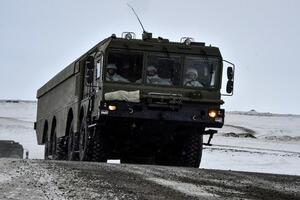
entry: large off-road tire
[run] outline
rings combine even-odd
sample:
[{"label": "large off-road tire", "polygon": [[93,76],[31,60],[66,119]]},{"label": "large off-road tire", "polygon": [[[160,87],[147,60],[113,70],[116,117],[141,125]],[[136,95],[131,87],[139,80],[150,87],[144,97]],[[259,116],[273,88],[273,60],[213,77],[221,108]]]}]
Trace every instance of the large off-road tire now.
[{"label": "large off-road tire", "polygon": [[86,123],[86,118],[84,117],[81,122],[79,134],[79,160],[82,161],[91,161],[92,159],[92,155],[91,151],[92,149],[90,133],[88,129],[87,122]]},{"label": "large off-road tire", "polygon": [[52,137],[50,141],[51,148],[48,147],[48,153],[51,150],[52,159],[55,160],[65,160],[66,158],[67,151],[65,139],[63,138],[57,138],[57,129],[55,125],[53,132]]},{"label": "large off-road tire", "polygon": [[49,145],[50,145],[49,141],[46,141],[44,147],[44,159],[47,160],[49,159]]},{"label": "large off-road tire", "polygon": [[56,145],[56,159],[59,160],[66,160],[67,156],[67,146],[65,137],[60,137],[62,138],[57,138]]},{"label": "large off-road tire", "polygon": [[196,131],[191,132],[193,133],[188,134],[183,143],[180,166],[192,167],[197,168],[200,166],[202,156],[203,144],[203,136],[201,133],[197,133]]},{"label": "large off-road tire", "polygon": [[68,147],[67,160],[73,161],[78,160],[78,136],[74,131],[74,129],[73,120],[72,120],[69,126],[68,135]]},{"label": "large off-road tire", "polygon": [[198,133],[196,129],[187,129],[183,131],[180,131],[178,135],[176,135],[175,139],[170,141],[171,142],[163,147],[157,157],[157,163],[163,165],[174,166],[178,166],[193,167],[198,168],[200,164],[202,155],[203,141],[203,136],[201,131],[199,132]]},{"label": "large off-road tire", "polygon": [[94,137],[92,140],[91,148],[91,161],[98,162],[107,162],[107,138],[103,134],[98,132]]},{"label": "large off-road tire", "polygon": [[56,131],[56,127],[54,127],[54,131],[51,137],[52,137],[50,141],[51,141],[51,150],[52,160],[56,160],[57,158],[56,152],[57,142]]}]

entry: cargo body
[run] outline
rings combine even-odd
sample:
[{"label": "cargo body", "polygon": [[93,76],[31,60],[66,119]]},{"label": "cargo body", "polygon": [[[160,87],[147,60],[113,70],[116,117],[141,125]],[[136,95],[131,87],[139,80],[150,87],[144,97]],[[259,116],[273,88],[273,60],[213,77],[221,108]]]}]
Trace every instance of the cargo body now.
[{"label": "cargo body", "polygon": [[222,80],[223,66],[222,57],[218,48],[207,46],[203,43],[176,43],[161,38],[155,39],[149,37],[142,40],[123,38],[112,36],[102,41],[67,67],[37,91],[38,105],[36,127],[38,145],[45,145],[45,159],[65,159],[70,160],[105,161],[112,158],[125,162],[172,165],[198,167],[201,162],[203,135],[216,133],[208,128],[222,128],[224,121],[224,110],[220,108],[223,103],[220,92]]}]

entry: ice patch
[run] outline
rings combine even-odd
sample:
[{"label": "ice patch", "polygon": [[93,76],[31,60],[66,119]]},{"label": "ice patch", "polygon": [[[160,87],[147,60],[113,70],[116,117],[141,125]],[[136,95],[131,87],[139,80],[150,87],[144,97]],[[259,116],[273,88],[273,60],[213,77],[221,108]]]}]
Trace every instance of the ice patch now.
[{"label": "ice patch", "polygon": [[164,179],[156,178],[148,178],[147,180],[154,182],[160,185],[162,185],[168,187],[185,194],[194,196],[199,197],[203,197],[200,199],[212,199],[217,197],[217,195],[212,194],[208,192],[201,188],[189,183],[186,183],[168,180]]},{"label": "ice patch", "polygon": [[107,163],[114,164],[120,164],[122,162],[119,160],[107,160]]},{"label": "ice patch", "polygon": [[7,175],[0,174],[0,183],[2,183],[7,182],[11,180],[11,177]]}]

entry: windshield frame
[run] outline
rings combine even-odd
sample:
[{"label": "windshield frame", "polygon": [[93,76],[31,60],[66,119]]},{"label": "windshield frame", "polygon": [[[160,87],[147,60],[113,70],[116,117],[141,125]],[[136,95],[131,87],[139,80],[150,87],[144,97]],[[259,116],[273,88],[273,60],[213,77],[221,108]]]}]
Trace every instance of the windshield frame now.
[{"label": "windshield frame", "polygon": [[[147,86],[158,87],[174,88],[178,88],[182,87],[182,83],[181,85],[182,80],[181,80],[182,78],[183,56],[184,58],[183,54],[176,53],[162,52],[155,52],[147,51],[149,52],[145,52],[145,57],[144,55],[145,60],[143,68],[143,79],[142,84]],[[178,57],[179,59],[179,67],[178,74],[179,84],[177,85],[171,85],[155,84],[147,83],[146,77],[147,78],[146,72],[147,74],[146,70],[149,58],[152,55],[157,55],[167,57],[169,58],[174,57]]]},{"label": "windshield frame", "polygon": [[[222,58],[218,56],[205,55],[201,54],[197,55],[193,54],[185,54],[182,63],[182,69],[181,86],[186,89],[203,90],[203,89],[208,90],[219,90],[221,89],[222,75],[223,72],[222,71],[223,66],[222,65]],[[217,59],[216,75],[215,80],[216,78],[215,85],[213,86],[196,87],[186,86],[184,84],[184,80],[185,74],[184,74],[186,67],[186,61],[188,57],[197,58],[199,59],[200,58],[209,60],[210,58]]]},{"label": "windshield frame", "polygon": [[[143,85],[143,74],[145,59],[145,51],[139,50],[134,50],[116,49],[108,49],[105,54],[103,69],[102,68],[103,74],[103,82],[108,83],[126,84],[127,85],[136,85],[138,86]],[[142,82],[141,83],[133,82],[115,81],[110,81],[106,80],[107,67],[108,63],[108,58],[110,54],[110,53],[114,53],[135,54],[139,54],[142,56],[141,77]]]},{"label": "windshield frame", "polygon": [[[222,57],[220,56],[200,54],[179,53],[158,51],[147,51],[141,50],[115,49],[113,48],[106,51],[104,59],[103,72],[105,72],[103,75],[103,82],[108,83],[124,84],[128,85],[145,86],[151,87],[172,88],[181,88],[191,90],[208,90],[212,91],[221,89],[222,75],[223,66],[222,65]],[[111,81],[107,81],[105,77],[106,75],[106,69],[108,62],[108,58],[109,54],[114,52],[117,53],[132,53],[141,54],[143,59],[142,64],[142,77],[141,75],[142,83],[131,82]],[[179,57],[180,67],[178,74],[179,74],[179,85],[159,85],[146,83],[146,70],[148,59],[150,55],[169,55],[169,57]],[[184,80],[185,62],[187,57],[203,58],[206,59],[213,58],[218,60],[218,64],[216,69],[217,71],[216,77],[215,86],[211,87],[196,87],[184,86]]]}]

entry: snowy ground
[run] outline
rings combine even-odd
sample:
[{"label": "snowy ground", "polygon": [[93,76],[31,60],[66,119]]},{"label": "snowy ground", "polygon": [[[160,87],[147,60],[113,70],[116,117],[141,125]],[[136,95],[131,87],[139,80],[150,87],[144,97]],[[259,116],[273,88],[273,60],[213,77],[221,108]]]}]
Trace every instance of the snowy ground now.
[{"label": "snowy ground", "polygon": [[[281,115],[251,111],[252,112],[233,112],[227,113],[226,118],[225,127],[219,130],[220,134],[215,136],[212,141],[213,146],[205,147],[202,159],[201,168],[214,169],[236,170],[245,171],[300,175],[300,116],[294,115]],[[0,140],[14,140],[22,144],[30,153],[30,158],[43,158],[43,146],[37,146],[35,131],[33,129],[33,124],[36,114],[36,103],[28,101],[12,102],[0,101]]]},{"label": "snowy ground", "polygon": [[225,125],[213,139],[211,147],[206,147],[203,153],[203,161],[200,166],[203,168],[235,170],[283,174],[300,175],[300,116],[296,115],[282,115],[266,113],[258,113],[254,111],[250,112],[233,112],[227,113]]},{"label": "snowy ground", "polygon": [[24,149],[29,151],[29,158],[43,158],[44,147],[37,145],[37,142],[35,132],[33,128],[33,124],[36,119],[36,102],[29,101],[11,102],[7,102],[1,99],[0,104],[0,140],[13,140],[22,144]]}]

